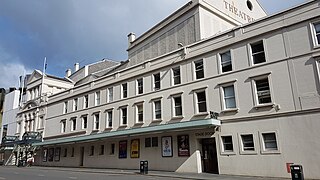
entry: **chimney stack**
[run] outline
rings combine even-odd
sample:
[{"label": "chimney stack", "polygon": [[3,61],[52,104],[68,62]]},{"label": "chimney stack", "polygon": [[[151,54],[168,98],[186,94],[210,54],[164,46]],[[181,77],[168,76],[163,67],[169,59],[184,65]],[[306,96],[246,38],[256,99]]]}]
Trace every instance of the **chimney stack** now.
[{"label": "chimney stack", "polygon": [[71,75],[71,69],[67,69],[66,72],[66,77],[72,76]]},{"label": "chimney stack", "polygon": [[79,63],[76,63],[74,64],[75,72],[79,70],[79,65],[80,67]]},{"label": "chimney stack", "polygon": [[131,43],[135,41],[136,38],[135,33],[132,32],[128,34],[128,45],[130,48]]}]

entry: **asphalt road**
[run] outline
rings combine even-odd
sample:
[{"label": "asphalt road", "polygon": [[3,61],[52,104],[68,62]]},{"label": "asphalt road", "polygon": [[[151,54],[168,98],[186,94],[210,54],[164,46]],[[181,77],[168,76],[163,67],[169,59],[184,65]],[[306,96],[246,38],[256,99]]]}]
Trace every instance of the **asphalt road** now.
[{"label": "asphalt road", "polygon": [[[163,177],[145,176],[138,174],[115,174],[84,172],[64,171],[60,171],[52,169],[43,169],[23,167],[17,168],[19,167],[14,167],[0,166],[0,180],[130,180],[168,180],[168,177]],[[181,180],[181,178],[169,178],[175,180]]]}]

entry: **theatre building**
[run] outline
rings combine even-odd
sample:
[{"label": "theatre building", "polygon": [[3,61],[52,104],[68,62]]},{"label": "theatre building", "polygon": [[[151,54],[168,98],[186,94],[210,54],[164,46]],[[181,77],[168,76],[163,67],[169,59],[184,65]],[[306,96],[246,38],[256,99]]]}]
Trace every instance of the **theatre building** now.
[{"label": "theatre building", "polygon": [[40,147],[36,157],[36,164],[43,166],[93,167],[102,168],[138,169],[140,160],[148,160],[150,170],[241,175],[281,177],[291,177],[286,168],[288,163],[301,164],[304,169],[305,178],[320,178],[318,171],[320,167],[320,149],[318,128],[320,127],[320,80],[319,76],[320,36],[320,14],[319,1],[310,1],[268,17],[256,0],[194,0],[185,5],[137,38],[133,32],[128,35],[128,60],[118,63],[107,60],[79,68],[74,72],[66,75],[73,83],[73,88],[48,96],[44,118],[43,142],[33,144]]}]

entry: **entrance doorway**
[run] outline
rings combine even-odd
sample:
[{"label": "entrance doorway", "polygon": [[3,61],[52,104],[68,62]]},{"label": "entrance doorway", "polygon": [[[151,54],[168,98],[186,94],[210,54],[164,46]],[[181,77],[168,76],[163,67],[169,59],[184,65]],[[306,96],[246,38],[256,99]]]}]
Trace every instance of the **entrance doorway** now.
[{"label": "entrance doorway", "polygon": [[84,147],[80,147],[80,164],[78,165],[83,166],[84,164]]},{"label": "entrance doorway", "polygon": [[216,144],[215,138],[210,138],[206,139],[202,139],[202,153],[203,151],[202,160],[204,168],[204,172],[209,173],[219,174],[218,165],[217,155]]}]

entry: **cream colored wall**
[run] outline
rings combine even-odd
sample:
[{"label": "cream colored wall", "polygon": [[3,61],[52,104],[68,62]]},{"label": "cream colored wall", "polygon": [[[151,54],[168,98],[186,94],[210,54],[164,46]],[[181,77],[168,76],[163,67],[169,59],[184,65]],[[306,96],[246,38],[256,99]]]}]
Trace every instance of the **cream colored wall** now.
[{"label": "cream colored wall", "polygon": [[[144,136],[137,136],[125,138],[114,138],[109,140],[105,140],[97,142],[85,143],[78,143],[74,145],[56,146],[52,148],[61,147],[60,161],[46,162],[41,162],[41,151],[39,151],[36,163],[39,165],[48,166],[68,166],[75,167],[79,166],[80,160],[80,147],[85,147],[84,156],[84,167],[109,168],[131,169],[135,169],[139,170],[140,160],[148,160],[149,164],[149,170],[163,170],[168,171],[191,172],[198,173],[201,168],[201,163],[199,150],[197,148],[196,143],[198,142],[193,132],[183,131],[185,132],[179,132],[167,133]],[[178,157],[177,135],[189,135],[190,149],[190,157]],[[162,157],[161,150],[161,136],[172,136],[173,157]],[[130,142],[134,139],[140,139],[140,153],[139,158],[130,158]],[[127,140],[127,158],[121,159],[118,158],[119,154],[119,141],[123,140]],[[158,147],[144,148],[145,144],[144,141],[145,137],[158,137]],[[110,149],[111,143],[115,143],[115,154],[110,156]],[[90,146],[95,146],[94,156],[89,156]],[[100,149],[100,145],[105,145],[104,155],[99,155]],[[71,158],[71,148],[75,147],[75,156]],[[64,148],[68,148],[68,153],[67,157],[63,157],[64,152]],[[45,147],[49,149],[53,147]]]},{"label": "cream colored wall", "polygon": [[[318,120],[319,112],[315,113],[306,113],[294,115],[285,115],[282,117],[275,117],[260,119],[249,121],[225,122],[221,127],[221,133],[218,135],[232,135],[234,146],[234,155],[226,155],[220,154],[219,159],[219,169],[221,174],[235,174],[244,175],[263,176],[284,177],[289,178],[292,176],[287,172],[286,163],[291,163],[303,165],[304,170],[304,176],[307,178],[315,179],[319,178],[318,172],[319,166],[319,160],[320,154],[318,150],[320,147],[318,140],[319,136],[317,132],[313,127],[318,127],[320,124]],[[262,149],[261,132],[276,132],[280,151],[279,153],[263,154]],[[240,144],[239,135],[243,133],[254,133],[255,145],[257,150],[255,154],[246,155],[240,154]],[[219,150],[221,153],[221,146]]]}]

